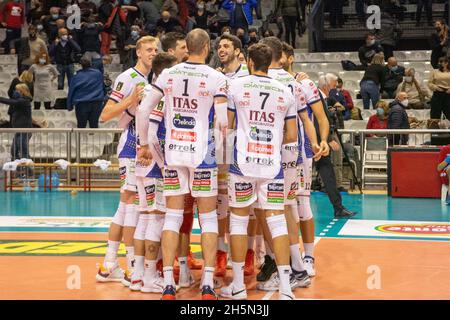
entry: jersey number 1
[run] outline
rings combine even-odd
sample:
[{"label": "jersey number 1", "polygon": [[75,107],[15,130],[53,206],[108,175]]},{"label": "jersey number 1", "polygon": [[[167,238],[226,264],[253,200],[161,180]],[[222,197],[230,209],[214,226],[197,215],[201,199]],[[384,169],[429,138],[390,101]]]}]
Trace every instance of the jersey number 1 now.
[{"label": "jersey number 1", "polygon": [[185,84],[184,89],[184,93],[181,95],[185,96],[189,96],[188,91],[187,93],[188,85],[188,79],[183,79],[183,81]]}]

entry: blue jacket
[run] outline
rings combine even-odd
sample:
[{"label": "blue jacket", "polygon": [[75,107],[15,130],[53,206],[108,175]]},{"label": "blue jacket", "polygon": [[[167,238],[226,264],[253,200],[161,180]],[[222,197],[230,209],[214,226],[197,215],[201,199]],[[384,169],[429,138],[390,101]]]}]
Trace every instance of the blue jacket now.
[{"label": "blue jacket", "polygon": [[104,101],[104,88],[103,75],[99,70],[92,68],[87,69],[78,71],[71,80],[69,86],[69,90],[68,94],[67,103],[68,110],[72,110],[74,105],[75,106],[81,102],[85,102]]},{"label": "blue jacket", "polygon": [[[253,24],[253,17],[252,12],[253,8],[256,8],[257,4],[257,0],[243,0],[242,4],[244,15],[246,19],[249,26]],[[235,25],[235,21],[234,12],[235,12],[236,2],[232,0],[225,0],[222,5],[222,6],[225,10],[229,11],[230,17],[230,25],[233,29]]]}]

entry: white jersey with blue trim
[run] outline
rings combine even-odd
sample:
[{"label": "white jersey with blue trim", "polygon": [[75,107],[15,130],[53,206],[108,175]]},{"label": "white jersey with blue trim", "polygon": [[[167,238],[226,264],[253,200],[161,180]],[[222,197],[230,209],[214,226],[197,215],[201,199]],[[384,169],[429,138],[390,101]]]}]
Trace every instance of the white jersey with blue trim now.
[{"label": "white jersey with blue trim", "polygon": [[[119,104],[124,99],[131,95],[136,85],[140,85],[144,86],[148,84],[148,78],[134,68],[129,68],[118,76],[115,81],[112,93],[109,98]],[[132,120],[127,123],[120,138],[117,150],[118,158],[136,158],[136,126],[134,116],[134,112],[127,109],[121,117],[131,116]]]},{"label": "white jersey with blue trim", "polygon": [[161,115],[164,120],[160,117],[152,117],[153,112],[150,116],[150,121],[164,121],[166,130],[164,151],[165,157],[165,164],[171,166],[180,166],[194,168],[216,168],[215,147],[213,132],[215,110],[214,109],[214,97],[227,97],[227,78],[221,73],[204,64],[183,62],[163,71],[153,86],[164,94],[164,109]]},{"label": "white jersey with blue trim", "polygon": [[232,81],[229,90],[228,109],[235,113],[235,123],[236,135],[234,143],[233,161],[228,172],[244,176],[271,179],[283,179],[281,152],[284,134],[285,121],[289,119],[296,119],[297,115],[295,100],[289,89],[280,82],[265,76],[249,75]]},{"label": "white jersey with blue trim", "polygon": [[234,79],[245,76],[249,75],[249,71],[247,65],[243,64],[240,64],[238,68],[233,72],[225,73],[225,72],[223,73],[226,77],[230,79]]}]

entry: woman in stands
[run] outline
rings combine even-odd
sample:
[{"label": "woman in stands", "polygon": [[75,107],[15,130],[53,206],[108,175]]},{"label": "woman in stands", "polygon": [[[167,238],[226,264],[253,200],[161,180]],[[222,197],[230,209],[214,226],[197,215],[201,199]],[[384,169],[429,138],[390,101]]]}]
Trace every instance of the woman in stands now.
[{"label": "woman in stands", "polygon": [[[369,119],[367,124],[367,128],[368,130],[381,129],[387,129],[387,116],[389,112],[389,107],[388,103],[382,100],[381,100],[377,103],[376,108],[376,114],[372,115]],[[375,135],[370,135],[373,136],[377,136]]]},{"label": "woman in stands", "polygon": [[[11,128],[32,128],[31,103],[32,97],[27,85],[23,83],[15,85],[15,89],[11,99],[0,97],[0,103],[9,105],[8,113],[10,117]],[[15,133],[11,149],[11,153],[12,159],[30,158],[28,145],[31,137],[31,133]]]},{"label": "woman in stands", "polygon": [[33,74],[34,78],[34,109],[39,111],[42,101],[44,104],[45,109],[50,109],[51,105],[52,95],[52,82],[58,77],[58,72],[54,65],[50,65],[49,57],[46,52],[41,52],[35,59],[35,63],[30,67],[29,71]]},{"label": "woman in stands", "polygon": [[363,77],[360,83],[360,91],[363,101],[364,109],[370,109],[370,101],[372,101],[373,110],[376,106],[376,105],[380,98],[380,87],[383,87],[385,81],[384,60],[384,55],[380,53],[374,55],[372,62],[367,68]]},{"label": "woman in stands", "polygon": [[431,101],[431,106],[430,119],[440,119],[443,112],[447,119],[450,119],[450,78],[449,59],[446,57],[441,57],[439,60],[439,69],[431,71],[430,78],[428,84],[429,88],[433,91],[433,95]]},{"label": "woman in stands", "polygon": [[22,83],[27,85],[29,90],[31,94],[32,97],[33,95],[34,90],[33,79],[33,75],[30,71],[26,70],[21,73],[19,77],[15,77],[12,81],[8,90],[8,94],[9,98],[13,98],[14,90],[15,92],[16,85]]}]

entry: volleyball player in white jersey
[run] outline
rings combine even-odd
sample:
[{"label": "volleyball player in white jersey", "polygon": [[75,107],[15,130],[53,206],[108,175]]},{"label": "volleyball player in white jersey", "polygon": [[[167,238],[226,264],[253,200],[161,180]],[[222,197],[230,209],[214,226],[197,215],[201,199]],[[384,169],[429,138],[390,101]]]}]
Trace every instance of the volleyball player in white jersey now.
[{"label": "volleyball player in white jersey", "polygon": [[[228,198],[227,194],[228,188],[228,170],[229,166],[226,162],[226,155],[223,154],[224,163],[218,165],[219,171],[219,180],[218,209],[217,207],[219,228],[217,253],[216,255],[215,276],[222,277],[226,276],[227,258],[227,250],[225,246],[225,238],[229,236]],[[241,63],[238,59],[239,54],[242,50],[242,45],[240,40],[236,36],[230,35],[223,35],[218,39],[217,54],[222,65],[221,72],[230,79],[235,79],[249,74],[247,66]],[[254,255],[253,246],[256,230],[256,222],[254,214],[251,215],[248,230],[249,239],[248,250],[246,256],[246,262],[243,273],[247,276],[254,274]],[[221,147],[220,150],[225,151]]]},{"label": "volleyball player in white jersey", "polygon": [[[299,192],[297,196],[297,207],[302,238],[305,251],[305,256],[303,260],[305,268],[310,276],[314,277],[316,273],[314,266],[314,245],[315,233],[314,219],[310,204],[310,196],[312,177],[312,166],[313,160],[310,140],[304,133],[303,127],[300,127],[299,136],[300,154],[301,156],[299,165],[300,171],[300,175]],[[321,140],[326,142],[325,135],[325,129],[329,127],[328,120],[324,112],[318,89],[312,81],[308,79],[300,80],[292,69],[294,61],[294,49],[289,45],[283,42],[283,56],[282,60],[283,68],[296,78],[306,96],[308,105],[308,115],[313,121],[313,116],[317,119],[320,130]],[[329,136],[327,131],[326,136]]]},{"label": "volleyball player in white jersey", "polygon": [[[163,71],[154,85],[149,103],[150,108],[154,108],[162,97],[165,97],[164,120],[166,128],[165,150],[164,191],[167,209],[162,237],[163,261],[163,270],[165,286],[162,299],[167,300],[174,300],[176,295],[173,273],[173,265],[178,245],[179,230],[182,225],[185,194],[191,192],[197,201],[202,235],[202,249],[205,262],[202,285],[202,299],[207,300],[217,299],[214,289],[213,278],[218,228],[216,208],[217,202],[217,166],[214,153],[215,149],[213,132],[215,115],[222,129],[227,127],[226,107],[227,97],[227,81],[224,75],[204,64],[210,50],[210,37],[203,29],[194,29],[185,37],[189,53],[189,59],[185,62]],[[155,143],[155,135],[150,135],[149,141],[142,141],[139,159],[143,161],[151,156],[149,144]],[[147,128],[141,127],[138,132],[146,132]],[[149,133],[157,131],[150,127]]]},{"label": "volleyball player in white jersey", "polygon": [[[135,109],[140,101],[144,86],[148,83],[147,77],[150,73],[153,59],[157,52],[157,38],[146,36],[139,39],[136,45],[137,65],[125,71],[119,75],[115,81],[113,90],[105,107],[100,117],[101,121],[107,121],[119,117],[119,127],[124,129],[118,145],[119,170],[122,183],[119,205],[110,226],[108,238],[108,245],[105,259],[96,276],[98,282],[121,281],[124,285],[129,286],[134,260],[134,248],[133,239],[138,219],[138,214],[134,205],[137,189],[135,175],[136,140],[134,115]],[[127,269],[125,273],[121,270],[117,261],[117,253],[122,237],[126,248],[127,256]]]},{"label": "volleyball player in white jersey", "polygon": [[289,240],[286,220],[283,213],[285,197],[284,192],[284,177],[282,163],[282,153],[289,152],[296,158],[297,152],[296,148],[284,149],[282,144],[295,145],[297,140],[297,111],[294,97],[288,88],[279,82],[268,77],[267,72],[272,60],[272,50],[264,44],[254,44],[248,50],[248,65],[251,75],[232,80],[229,91],[229,127],[236,129],[236,136],[234,140],[233,162],[230,166],[229,183],[229,190],[231,250],[233,269],[233,281],[229,286],[221,289],[221,296],[236,300],[247,299],[243,268],[245,256],[247,249],[247,229],[249,218],[250,207],[256,200],[259,207],[263,209],[271,235],[280,279],[279,284],[279,299],[294,299],[290,284],[291,268],[289,264]]},{"label": "volleyball player in white jersey", "polygon": [[[135,267],[131,279],[130,289],[134,291],[161,293],[163,289],[163,280],[158,274],[156,268],[158,252],[159,252],[162,227],[164,222],[165,202],[163,191],[162,163],[157,164],[154,159],[149,166],[142,165],[139,161],[136,161],[136,176],[139,199],[139,212],[141,212],[134,237],[135,253]],[[152,71],[157,78],[163,69],[168,68],[176,64],[176,58],[166,53],[160,53],[153,58]],[[165,132],[163,123],[160,123],[157,134],[159,139],[160,144],[165,143],[163,139]],[[161,101],[151,112],[156,115],[162,114],[164,101]],[[136,113],[136,125],[138,126],[140,121],[149,121],[148,116],[145,120],[139,117],[139,106]],[[147,96],[144,89],[144,96],[140,105],[146,105]],[[139,149],[139,135],[138,138],[138,144],[137,148]]]}]

